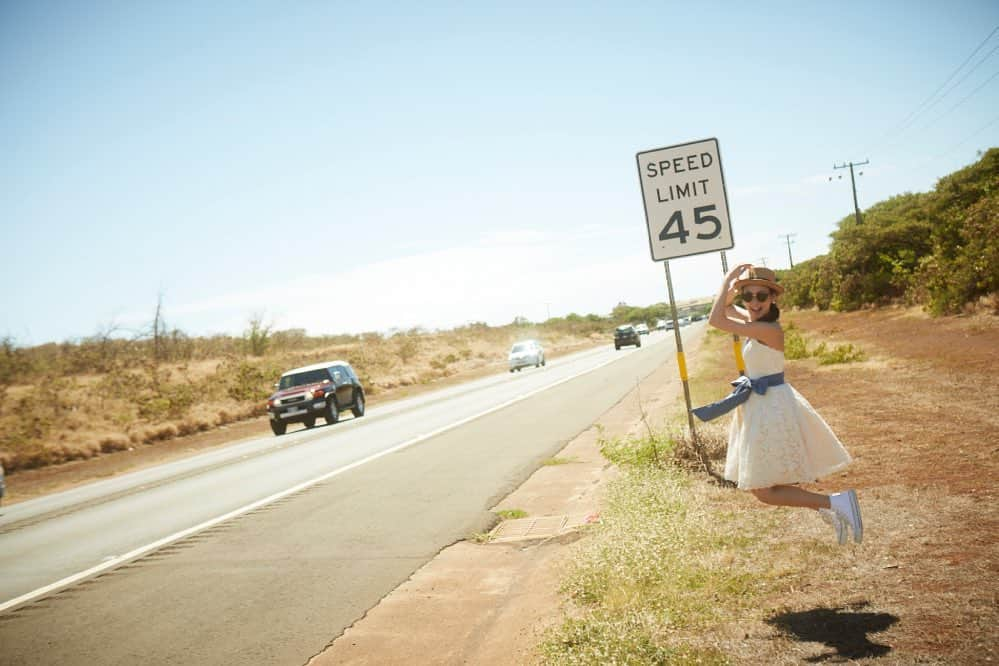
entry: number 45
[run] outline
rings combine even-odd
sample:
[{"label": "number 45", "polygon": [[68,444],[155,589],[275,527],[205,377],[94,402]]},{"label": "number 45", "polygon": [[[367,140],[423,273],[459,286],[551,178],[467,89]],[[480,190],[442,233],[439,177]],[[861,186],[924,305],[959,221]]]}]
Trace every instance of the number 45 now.
[{"label": "number 45", "polygon": [[[659,234],[659,241],[678,239],[681,244],[686,242],[687,237],[691,232],[686,230],[681,210],[677,210],[672,214],[664,227]],[[713,230],[708,233],[696,233],[696,239],[707,240],[717,237],[721,231],[721,222],[716,216],[705,214],[716,209],[716,205],[708,205],[694,208],[694,221],[695,225],[708,224],[713,225]]]}]

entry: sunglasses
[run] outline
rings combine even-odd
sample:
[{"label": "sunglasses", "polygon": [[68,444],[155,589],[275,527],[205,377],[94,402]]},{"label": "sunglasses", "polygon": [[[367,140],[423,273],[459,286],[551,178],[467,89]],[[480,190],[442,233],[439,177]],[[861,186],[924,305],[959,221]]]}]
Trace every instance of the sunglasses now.
[{"label": "sunglasses", "polygon": [[752,301],[755,295],[756,300],[761,303],[766,301],[770,299],[771,295],[769,291],[762,291],[756,292],[746,291],[742,293],[742,297],[743,301],[748,303]]}]

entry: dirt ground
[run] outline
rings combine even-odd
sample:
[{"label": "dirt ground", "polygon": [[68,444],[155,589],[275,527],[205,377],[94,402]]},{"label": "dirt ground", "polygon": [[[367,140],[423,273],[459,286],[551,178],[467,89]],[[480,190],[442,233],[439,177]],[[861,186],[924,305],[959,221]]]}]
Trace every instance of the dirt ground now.
[{"label": "dirt ground", "polygon": [[[865,542],[850,555],[853,560],[825,573],[818,571],[809,588],[783,601],[795,623],[783,633],[797,641],[823,634],[832,656],[871,662],[969,664],[996,663],[999,613],[999,501],[999,392],[994,388],[999,364],[999,318],[987,315],[933,319],[913,308],[836,314],[812,312],[792,314],[787,318],[818,339],[858,344],[871,357],[864,363],[822,367],[810,360],[792,365],[793,381],[836,431],[857,461],[841,479],[858,489],[865,514]],[[810,653],[799,644],[791,653],[803,659]],[[822,632],[823,623],[840,630],[839,643],[832,632]],[[869,625],[850,624],[859,617]]]},{"label": "dirt ground", "polygon": [[[813,360],[788,362],[788,379],[828,420],[856,461],[846,472],[816,487],[828,491],[857,487],[866,520],[864,544],[841,548],[838,556],[793,591],[767,601],[768,607],[781,610],[764,622],[736,619],[718,632],[739,633],[728,645],[733,664],[791,664],[822,661],[881,664],[982,664],[999,662],[999,568],[997,486],[999,479],[999,318],[986,315],[933,319],[910,307],[841,314],[812,312],[783,314],[816,342],[857,344],[868,354],[868,361],[822,367]],[[561,620],[564,602],[557,591],[562,567],[575,534],[555,539],[480,545],[469,540],[448,547],[314,658],[312,664],[520,664],[537,662],[536,645],[544,629]],[[599,511],[601,490],[615,472],[596,450],[597,427],[580,434],[559,456],[571,463],[544,467],[496,508],[520,508],[535,517]],[[641,384],[641,402],[653,424],[675,411],[680,386],[672,363],[657,370]],[[598,420],[609,436],[644,430],[635,391]],[[238,438],[266,432],[266,421],[214,434]],[[43,471],[29,486],[41,492],[61,484]],[[85,462],[90,477],[101,476],[100,460]],[[695,357],[698,342],[688,343],[688,359]]]}]

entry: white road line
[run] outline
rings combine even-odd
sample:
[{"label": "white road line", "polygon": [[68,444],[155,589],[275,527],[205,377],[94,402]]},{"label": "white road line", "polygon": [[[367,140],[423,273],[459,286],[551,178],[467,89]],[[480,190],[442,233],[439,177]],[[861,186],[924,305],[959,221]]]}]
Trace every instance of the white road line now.
[{"label": "white road line", "polygon": [[597,370],[622,358],[614,357],[601,364],[512,399],[488,409],[407,441],[305,482],[184,530],[180,531],[80,572],[7,601],[0,604],[0,613],[109,570],[177,541],[306,489],[314,485],[390,454],[404,449],[524,400],[537,394]]}]

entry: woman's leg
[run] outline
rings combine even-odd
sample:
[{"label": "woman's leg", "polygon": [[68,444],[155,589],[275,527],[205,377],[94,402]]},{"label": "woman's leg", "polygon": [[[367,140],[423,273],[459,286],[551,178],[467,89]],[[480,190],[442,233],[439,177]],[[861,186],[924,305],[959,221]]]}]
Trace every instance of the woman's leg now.
[{"label": "woman's leg", "polygon": [[804,490],[795,486],[780,485],[767,488],[750,490],[760,501],[771,505],[817,509],[824,514],[823,518],[835,528],[838,540],[841,545],[846,541],[846,524],[852,530],[855,543],[861,543],[863,535],[863,525],[860,510],[855,491],[850,490],[830,496]]},{"label": "woman's leg", "polygon": [[815,509],[824,508],[828,509],[831,505],[829,496],[804,490],[796,486],[779,485],[768,488],[750,490],[759,500],[767,504],[779,506],[799,507]]}]

